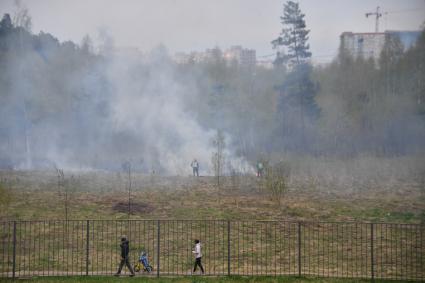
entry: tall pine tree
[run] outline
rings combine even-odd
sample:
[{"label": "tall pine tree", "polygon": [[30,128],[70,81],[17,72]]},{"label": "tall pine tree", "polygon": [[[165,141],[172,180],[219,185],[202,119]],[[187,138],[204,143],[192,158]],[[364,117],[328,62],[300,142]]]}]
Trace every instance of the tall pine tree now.
[{"label": "tall pine tree", "polygon": [[317,86],[311,79],[312,68],[308,61],[311,56],[311,52],[309,52],[308,37],[309,30],[306,29],[306,25],[304,19],[305,15],[300,11],[299,4],[289,0],[284,6],[283,16],[281,17],[281,21],[283,28],[278,38],[272,41],[273,46],[276,50],[284,46],[284,53],[278,52],[275,61],[275,65],[280,65],[284,64],[289,66],[291,70],[284,79],[282,84],[277,87],[280,93],[278,107],[278,118],[281,125],[280,134],[286,147],[291,150],[305,150],[310,148],[306,140],[311,140],[314,128],[309,126],[307,131],[306,125],[312,125],[312,122],[318,117],[319,109],[315,101],[315,96],[318,90]]},{"label": "tall pine tree", "polygon": [[299,65],[307,59],[311,57],[311,52],[309,52],[308,35],[310,31],[306,29],[306,25],[304,19],[305,15],[301,11],[298,3],[289,0],[284,6],[283,16],[280,17],[283,27],[279,37],[271,42],[275,49],[279,49],[279,47],[285,47],[284,52],[278,52],[275,60],[275,64],[284,64],[286,63]]}]

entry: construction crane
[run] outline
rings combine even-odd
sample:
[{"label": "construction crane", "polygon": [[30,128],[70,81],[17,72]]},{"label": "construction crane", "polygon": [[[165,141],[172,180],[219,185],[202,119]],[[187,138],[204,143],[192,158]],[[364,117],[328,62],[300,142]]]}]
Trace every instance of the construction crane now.
[{"label": "construction crane", "polygon": [[376,17],[375,28],[375,32],[378,33],[379,31],[379,18],[383,16],[382,15],[379,10],[380,10],[380,7],[379,6],[377,7],[375,12],[369,12],[364,15],[368,18],[370,16],[374,16]]}]

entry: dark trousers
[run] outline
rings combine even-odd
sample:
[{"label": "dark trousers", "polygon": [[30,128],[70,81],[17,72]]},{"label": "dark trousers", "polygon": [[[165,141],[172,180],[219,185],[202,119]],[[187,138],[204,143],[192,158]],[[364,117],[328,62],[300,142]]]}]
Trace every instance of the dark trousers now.
[{"label": "dark trousers", "polygon": [[197,167],[193,167],[193,176],[198,176],[199,177],[198,167],[197,169]]},{"label": "dark trousers", "polygon": [[199,266],[201,270],[202,273],[204,273],[204,271],[203,267],[201,263],[201,257],[197,258],[196,259],[193,272],[195,272],[197,268],[197,266]]},{"label": "dark trousers", "polygon": [[117,274],[120,274],[122,269],[124,265],[125,264],[128,268],[131,273],[131,274],[135,274],[134,273],[132,266],[130,265],[128,257],[124,258],[122,258],[120,264],[119,268],[117,272]]}]

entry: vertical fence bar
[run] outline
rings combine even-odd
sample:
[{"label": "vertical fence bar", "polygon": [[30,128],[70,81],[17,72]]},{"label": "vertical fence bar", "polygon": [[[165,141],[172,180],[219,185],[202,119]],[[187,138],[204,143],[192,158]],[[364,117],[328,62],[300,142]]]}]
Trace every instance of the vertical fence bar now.
[{"label": "vertical fence bar", "polygon": [[374,248],[374,224],[372,223],[370,224],[371,234],[370,240],[371,242],[371,280],[374,281]]},{"label": "vertical fence bar", "polygon": [[15,278],[16,268],[16,221],[14,221],[13,224],[13,246],[12,265],[12,276],[13,280]]},{"label": "vertical fence bar", "polygon": [[[202,236],[202,223],[198,222],[199,228],[192,222],[182,222],[181,227],[166,221],[168,226],[163,226],[161,236],[161,220],[152,220],[142,233],[148,233],[148,249],[152,246],[152,255],[156,252],[156,276],[160,277],[161,240],[168,253],[162,254],[163,274],[175,274],[177,265],[177,275],[185,271],[185,261],[175,260],[186,247],[186,237],[198,236],[206,241],[208,258],[211,256],[211,266],[212,274],[226,275],[226,231],[227,233],[227,276],[238,274],[251,275],[257,274],[274,275],[285,273],[289,266],[289,273],[300,277],[308,274],[325,277],[356,277],[368,278],[372,281],[379,279],[424,280],[423,267],[423,226],[409,225],[373,223],[348,224],[344,223],[331,223],[323,224],[296,222],[280,227],[277,222],[250,221],[246,223],[228,220],[222,221],[214,221],[209,225],[205,225],[204,238]],[[108,228],[113,222],[104,227],[103,222],[86,220],[86,226],[83,221],[71,221],[58,225],[54,222],[32,222],[10,221],[8,225],[7,242],[3,242],[3,254],[0,254],[0,269],[4,270],[3,263],[12,268],[7,270],[6,276],[16,278],[48,271],[45,275],[71,275],[76,273],[88,275],[91,268],[91,273],[109,271],[100,260],[110,261],[102,253],[111,253],[113,249],[107,250],[108,243],[113,237]],[[61,239],[60,227],[67,236]],[[394,248],[398,256],[393,260]],[[218,231],[212,230],[218,222]],[[77,260],[77,269],[75,269],[74,260]],[[63,271],[57,261],[62,262]],[[245,253],[246,249],[254,253]],[[181,229],[182,233],[174,234]],[[289,249],[287,254],[282,251]],[[11,258],[5,261],[6,256]],[[214,257],[220,260],[213,261]]]},{"label": "vertical fence bar", "polygon": [[157,277],[161,276],[160,275],[160,220],[157,220]]},{"label": "vertical fence bar", "polygon": [[230,264],[230,258],[231,254],[230,245],[230,222],[228,219],[227,224],[227,239],[228,237],[227,246],[227,264],[227,273],[229,277],[231,273]]},{"label": "vertical fence bar", "polygon": [[420,267],[422,270],[420,274],[420,279],[423,280],[425,279],[424,265],[423,260],[424,249],[423,244],[423,231],[424,227],[421,223],[419,226],[419,232],[420,242],[419,247],[420,245],[420,251],[421,251],[419,255],[420,257]]},{"label": "vertical fence bar", "polygon": [[90,228],[89,224],[89,220],[87,220],[86,223],[86,276],[88,276],[89,266],[89,226]]},{"label": "vertical fence bar", "polygon": [[298,222],[298,274],[300,278],[302,273],[301,262],[301,222]]}]

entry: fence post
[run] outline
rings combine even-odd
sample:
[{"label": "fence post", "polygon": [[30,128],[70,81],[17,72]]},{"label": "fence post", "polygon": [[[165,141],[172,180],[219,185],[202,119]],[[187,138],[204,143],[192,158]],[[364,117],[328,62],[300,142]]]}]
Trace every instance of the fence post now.
[{"label": "fence post", "polygon": [[16,265],[16,221],[14,221],[13,224],[13,255],[12,272],[12,278],[15,279]]},{"label": "fence post", "polygon": [[228,220],[227,223],[227,245],[228,251],[227,262],[228,276],[232,275],[231,274],[230,261],[231,252],[230,247],[230,220]]},{"label": "fence post", "polygon": [[86,223],[86,276],[88,276],[89,264],[89,220],[87,220]]},{"label": "fence post", "polygon": [[[424,250],[423,243],[423,231],[425,227],[421,223],[419,226],[420,231],[419,229],[419,236],[420,250],[422,251]],[[423,253],[420,253],[420,266],[424,266],[423,261]],[[420,279],[423,280],[425,279],[425,273],[423,272],[422,271]]]},{"label": "fence post", "polygon": [[298,222],[298,274],[300,278],[302,274],[301,261],[301,222]]},{"label": "fence post", "polygon": [[375,224],[371,223],[371,228],[370,226],[371,232],[371,264],[371,280],[374,281],[374,225]]},{"label": "fence post", "polygon": [[160,220],[157,220],[157,277],[161,276],[160,275]]}]

